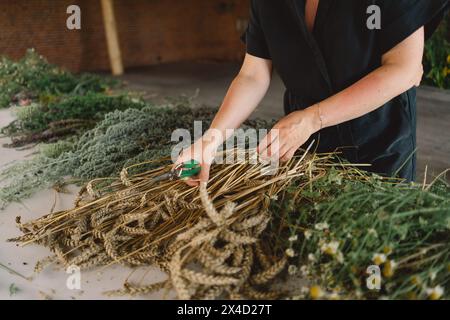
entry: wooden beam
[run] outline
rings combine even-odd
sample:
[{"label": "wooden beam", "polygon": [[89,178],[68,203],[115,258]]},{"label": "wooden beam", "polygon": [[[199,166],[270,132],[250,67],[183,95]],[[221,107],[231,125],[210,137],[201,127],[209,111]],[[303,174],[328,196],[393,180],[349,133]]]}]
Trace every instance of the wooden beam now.
[{"label": "wooden beam", "polygon": [[104,24],[110,62],[113,75],[119,75],[123,74],[123,67],[122,58],[119,41],[117,30],[117,26],[115,17],[114,12],[113,0],[101,0]]}]

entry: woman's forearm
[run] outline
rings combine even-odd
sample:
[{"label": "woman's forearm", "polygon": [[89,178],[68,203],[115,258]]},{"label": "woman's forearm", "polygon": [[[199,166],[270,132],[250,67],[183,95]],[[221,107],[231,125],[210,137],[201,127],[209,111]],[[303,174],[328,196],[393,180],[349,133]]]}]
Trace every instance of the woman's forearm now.
[{"label": "woman's forearm", "polygon": [[253,59],[257,58],[248,57],[252,61],[244,63],[243,69],[233,81],[226,95],[222,104],[211,125],[210,130],[204,135],[204,140],[208,140],[214,132],[214,134],[220,133],[220,139],[215,138],[213,144],[218,146],[231,136],[232,132],[228,129],[236,129],[250,116],[266,94],[270,84],[271,72],[271,64],[267,61],[256,61],[256,68]]},{"label": "woman's forearm", "polygon": [[424,40],[423,27],[384,56],[382,66],[375,70],[353,85],[337,94],[325,100],[312,108],[319,109],[323,128],[336,125],[362,116],[373,111],[414,86],[419,84],[423,73],[422,65],[423,45]]},{"label": "woman's forearm", "polygon": [[322,128],[333,126],[339,124],[358,118],[375,110],[397,96],[414,86],[415,82],[411,79],[405,79],[405,70],[395,65],[387,65],[381,67],[350,87],[333,96],[314,107],[319,109],[322,124]]}]

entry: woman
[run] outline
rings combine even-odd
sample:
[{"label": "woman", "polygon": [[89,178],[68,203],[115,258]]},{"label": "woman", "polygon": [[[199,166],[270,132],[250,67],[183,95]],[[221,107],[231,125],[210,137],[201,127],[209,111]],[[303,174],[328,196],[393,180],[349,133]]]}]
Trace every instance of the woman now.
[{"label": "woman", "polygon": [[[223,139],[218,139],[209,131],[189,148],[182,152],[177,163],[193,158],[201,162],[203,169],[198,179],[187,182],[193,186],[208,179],[210,166],[218,146],[227,138],[226,129],[237,128],[248,118],[263,98],[269,87],[273,66],[277,70],[286,87],[284,106],[287,115],[276,124],[273,129],[259,144],[258,152],[288,162],[300,147],[312,139],[318,142],[317,152],[328,152],[339,149],[347,160],[354,163],[369,163],[371,171],[388,176],[397,176],[409,181],[415,180],[416,144],[416,107],[415,86],[419,85],[423,74],[422,63],[424,42],[436,28],[449,6],[448,0],[252,0],[249,26],[243,37],[247,47],[247,53],[241,70],[233,82],[211,126],[223,133]],[[280,144],[278,149],[270,148],[275,140]]]}]

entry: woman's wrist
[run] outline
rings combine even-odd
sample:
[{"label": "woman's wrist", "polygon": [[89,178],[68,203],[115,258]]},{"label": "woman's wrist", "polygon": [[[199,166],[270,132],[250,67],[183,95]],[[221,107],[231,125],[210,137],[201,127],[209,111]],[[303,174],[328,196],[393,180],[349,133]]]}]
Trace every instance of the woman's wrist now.
[{"label": "woman's wrist", "polygon": [[308,124],[311,131],[311,135],[323,129],[323,118],[321,112],[320,104],[316,104],[312,106],[304,110],[304,111],[306,115]]}]

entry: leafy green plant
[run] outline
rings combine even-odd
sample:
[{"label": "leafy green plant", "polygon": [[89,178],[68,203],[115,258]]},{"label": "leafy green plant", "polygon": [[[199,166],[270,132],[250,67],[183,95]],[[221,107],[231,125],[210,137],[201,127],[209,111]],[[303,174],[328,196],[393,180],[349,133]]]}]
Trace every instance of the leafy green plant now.
[{"label": "leafy green plant", "polygon": [[33,103],[27,106],[23,106],[18,108],[16,113],[17,119],[1,130],[2,133],[12,138],[12,147],[18,147],[29,143],[40,142],[53,142],[69,135],[78,133],[82,131],[93,127],[98,121],[102,120],[104,114],[116,110],[124,110],[132,108],[140,109],[147,105],[144,101],[126,95],[110,96],[99,93],[88,93],[85,95],[63,96],[55,97],[47,104]]},{"label": "leafy green plant", "polygon": [[87,74],[75,75],[50,64],[41,56],[37,54],[34,50],[30,49],[22,59],[16,62],[4,57],[0,61],[0,108],[8,107],[12,104],[28,103],[28,101],[39,101],[49,95],[59,95],[66,94],[83,95],[90,92],[106,92],[110,89],[119,85],[118,81],[91,74]]},{"label": "leafy green plant", "polygon": [[[354,170],[337,166],[321,178],[313,181],[306,188],[298,188],[295,184],[290,187],[280,201],[274,201],[272,211],[276,216],[264,241],[291,257],[289,270],[291,274],[297,274],[308,279],[310,284],[296,297],[300,298],[347,299],[429,299],[448,298],[450,293],[450,206],[450,186],[441,181],[428,187],[400,184]],[[379,266],[381,274],[381,290],[370,290],[366,284],[369,275],[366,270],[370,266]]]}]

